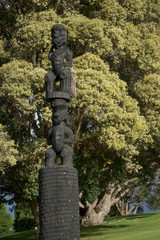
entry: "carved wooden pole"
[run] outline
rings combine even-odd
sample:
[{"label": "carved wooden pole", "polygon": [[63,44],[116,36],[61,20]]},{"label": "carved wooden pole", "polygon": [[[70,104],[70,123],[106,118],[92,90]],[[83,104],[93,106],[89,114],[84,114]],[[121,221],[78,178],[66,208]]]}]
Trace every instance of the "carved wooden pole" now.
[{"label": "carved wooden pole", "polygon": [[[52,117],[53,127],[48,132],[47,143],[52,146],[45,152],[45,167],[40,169],[39,174],[39,195],[40,217],[40,233],[39,240],[80,240],[79,211],[79,202],[78,179],[77,170],[73,166],[73,148],[69,145],[73,143],[73,131],[67,126],[68,112],[68,103],[71,98],[71,78],[72,54],[67,45],[67,30],[62,24],[56,24],[51,28],[52,46],[49,54],[49,58],[52,63],[52,69],[45,76],[46,98],[50,103],[52,111]],[[61,160],[61,165],[57,165],[57,160],[58,156]],[[56,87],[56,82],[60,82],[60,86]]]}]

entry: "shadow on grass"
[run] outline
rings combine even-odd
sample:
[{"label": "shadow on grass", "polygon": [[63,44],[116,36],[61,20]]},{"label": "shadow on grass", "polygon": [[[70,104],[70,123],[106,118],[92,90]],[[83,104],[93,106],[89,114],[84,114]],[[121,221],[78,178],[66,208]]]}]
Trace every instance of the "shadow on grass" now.
[{"label": "shadow on grass", "polygon": [[122,216],[118,216],[107,218],[109,217],[105,218],[105,221],[114,220],[119,220],[124,218],[128,220],[133,220],[139,218],[146,218],[156,215],[160,214],[160,212],[151,212],[153,213],[148,213],[138,214],[132,215]]},{"label": "shadow on grass", "polygon": [[[160,214],[160,212],[154,212],[150,213],[138,214],[134,215],[136,219],[137,218],[147,218],[151,216],[154,216]],[[131,215],[129,215],[128,218],[131,218]]]},{"label": "shadow on grass", "polygon": [[[125,228],[131,227],[132,225],[132,220],[139,219],[145,219],[156,215],[160,215],[160,212],[154,212],[152,213],[138,214],[134,215],[122,216],[118,216],[107,218],[105,219],[106,223],[106,224],[104,223],[103,225],[84,227],[81,228],[81,237],[93,237],[102,236],[108,233],[108,234],[112,234],[118,231],[115,231],[113,230],[124,229],[125,232]],[[128,224],[117,224],[119,220],[120,221],[125,219],[126,220],[131,220],[131,222]],[[115,225],[115,221],[117,221],[116,223]]]},{"label": "shadow on grass", "polygon": [[81,237],[97,236],[104,235],[108,232],[108,233],[112,233],[109,231],[106,230],[112,230],[120,228],[123,229],[121,228],[125,228],[131,225],[125,224],[122,225],[102,225],[91,227],[82,227],[81,232]]},{"label": "shadow on grass", "polygon": [[32,231],[27,231],[15,233],[12,235],[8,235],[1,237],[0,236],[0,240],[35,240],[36,238],[36,234],[34,230]]}]

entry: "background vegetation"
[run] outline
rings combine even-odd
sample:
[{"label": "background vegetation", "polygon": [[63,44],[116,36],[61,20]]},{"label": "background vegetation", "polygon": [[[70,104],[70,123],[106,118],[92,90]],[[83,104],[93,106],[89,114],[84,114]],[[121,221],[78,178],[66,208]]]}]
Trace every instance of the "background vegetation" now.
[{"label": "background vegetation", "polygon": [[[142,240],[150,240],[151,238],[154,240],[158,240],[159,238],[160,231],[159,226],[159,220],[160,214],[158,213],[150,213],[148,214],[141,214],[125,216],[120,216],[116,217],[106,218],[104,223],[103,225],[87,227],[82,227],[81,230],[81,240],[135,240],[133,239]],[[11,234],[4,236],[0,237],[1,240],[35,240],[35,231],[31,230],[32,231],[25,231],[18,233]]]},{"label": "background vegetation", "polygon": [[75,135],[74,146],[74,164],[79,172],[79,182],[81,202],[81,223],[89,225],[101,224],[113,205],[115,206],[120,214],[129,214],[132,200],[135,213],[139,204],[147,196],[151,186],[155,183],[154,178],[160,162],[160,74],[160,4],[159,0],[77,0],[73,1],[39,0],[31,0],[27,1],[19,0],[2,0],[0,4],[0,93],[0,149],[1,199],[4,203],[6,194],[13,194],[14,198],[9,202],[24,203],[30,207],[38,227],[38,169],[44,165],[44,152],[47,147],[46,140],[47,131],[51,126],[51,112],[48,104],[45,100],[44,83],[43,79],[47,70],[51,68],[51,64],[48,59],[48,52],[51,45],[50,28],[57,23],[63,23],[67,28],[69,33],[68,40],[74,59],[73,69],[76,73],[78,97],[70,102],[70,115],[68,123],[73,130]]},{"label": "background vegetation", "polygon": [[13,222],[10,214],[8,213],[7,213],[5,205],[1,203],[0,206],[0,236],[4,235],[8,233],[9,233],[13,226]]}]

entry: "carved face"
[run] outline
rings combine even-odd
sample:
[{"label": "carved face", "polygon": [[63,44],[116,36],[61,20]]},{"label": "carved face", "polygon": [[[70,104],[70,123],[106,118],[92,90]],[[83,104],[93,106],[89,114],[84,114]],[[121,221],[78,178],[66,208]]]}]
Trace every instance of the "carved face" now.
[{"label": "carved face", "polygon": [[59,125],[62,121],[66,121],[68,117],[68,107],[65,105],[59,105],[52,107],[53,114],[52,116],[52,120],[55,125]]},{"label": "carved face", "polygon": [[51,30],[52,43],[53,45],[56,49],[61,47],[62,46],[66,46],[67,44],[67,30],[63,25],[57,24],[58,25],[54,25]]},{"label": "carved face", "polygon": [[56,153],[58,153],[62,151],[64,144],[64,136],[65,124],[63,123],[59,124],[61,125],[55,126],[53,128],[52,142],[52,146]]}]

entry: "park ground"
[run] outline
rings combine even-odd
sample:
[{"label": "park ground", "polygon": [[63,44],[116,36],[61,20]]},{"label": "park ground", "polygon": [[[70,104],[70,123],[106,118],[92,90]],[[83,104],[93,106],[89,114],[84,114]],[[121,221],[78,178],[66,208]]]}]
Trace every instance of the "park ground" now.
[{"label": "park ground", "polygon": [[[106,218],[104,224],[99,226],[87,227],[83,227],[81,230],[81,240],[152,240],[159,240],[160,238],[160,212],[154,212],[152,213],[138,214],[136,215],[122,216]],[[1,237],[0,236],[0,240],[35,240],[35,231],[26,231],[24,232],[14,233]]]}]

